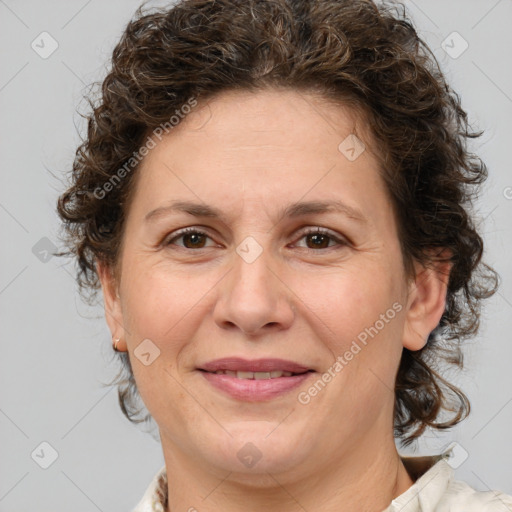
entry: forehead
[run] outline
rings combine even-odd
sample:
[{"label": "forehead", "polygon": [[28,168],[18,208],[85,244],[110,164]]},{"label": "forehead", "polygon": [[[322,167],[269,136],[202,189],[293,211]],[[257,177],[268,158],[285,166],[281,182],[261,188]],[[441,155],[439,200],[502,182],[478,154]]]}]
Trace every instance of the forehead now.
[{"label": "forehead", "polygon": [[[303,142],[305,135],[311,143],[309,147],[320,140],[324,140],[328,133],[338,138],[344,134],[356,133],[369,144],[370,132],[364,119],[363,110],[352,104],[332,101],[317,93],[310,93],[293,89],[265,89],[254,92],[248,91],[226,91],[198,103],[173,130],[174,136],[198,137],[214,137],[223,138],[223,147],[237,146],[242,148],[268,141],[269,145],[277,143],[282,147],[293,147],[296,142]],[[243,125],[245,130],[238,130]]]},{"label": "forehead", "polygon": [[[363,196],[385,192],[373,146],[363,119],[350,106],[336,105],[318,96],[290,90],[267,90],[256,92],[225,92],[207,101],[201,102],[150,151],[143,161],[138,174],[139,199],[146,199],[146,211],[161,206],[173,199],[188,200],[222,206],[230,205],[234,212],[237,198],[243,196],[244,202],[269,208],[278,203],[281,211],[284,202],[295,203],[301,199],[314,201],[320,199],[341,200],[356,207],[358,202],[365,202]],[[345,150],[359,140],[361,153],[354,160]],[[377,208],[375,197],[368,206]]]}]

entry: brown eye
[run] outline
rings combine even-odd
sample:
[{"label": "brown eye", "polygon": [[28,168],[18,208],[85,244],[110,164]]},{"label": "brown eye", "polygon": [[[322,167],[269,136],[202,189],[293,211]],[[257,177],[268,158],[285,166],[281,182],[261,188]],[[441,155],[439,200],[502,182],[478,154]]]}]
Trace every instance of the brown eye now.
[{"label": "brown eye", "polygon": [[204,243],[206,239],[206,235],[199,233],[188,233],[182,236],[184,244],[187,248],[200,248],[204,247]]},{"label": "brown eye", "polygon": [[318,234],[314,233],[316,234],[310,234],[306,235],[306,239],[312,244],[312,246],[308,248],[327,248],[329,245],[329,241],[330,237],[328,235],[322,234]]},{"label": "brown eye", "polygon": [[[179,232],[173,237],[167,241],[166,241],[165,245],[177,245],[186,249],[201,249],[207,247],[205,244],[208,238],[211,238],[207,234],[194,228],[188,228]],[[176,244],[175,241],[182,239],[182,244]]]},{"label": "brown eye", "polygon": [[300,238],[300,240],[306,240],[305,247],[303,245],[302,247],[310,250],[325,249],[331,248],[337,246],[344,246],[349,245],[344,240],[335,235],[329,231],[321,228],[314,229],[310,229],[309,231],[304,232]]}]

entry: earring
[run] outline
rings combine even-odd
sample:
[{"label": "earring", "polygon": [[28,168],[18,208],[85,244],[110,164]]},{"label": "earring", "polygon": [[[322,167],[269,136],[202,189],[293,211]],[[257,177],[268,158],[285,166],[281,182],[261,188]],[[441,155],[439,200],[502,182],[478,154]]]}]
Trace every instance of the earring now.
[{"label": "earring", "polygon": [[120,350],[118,348],[118,344],[120,340],[120,338],[117,338],[113,339],[113,350],[116,352],[120,352]]}]

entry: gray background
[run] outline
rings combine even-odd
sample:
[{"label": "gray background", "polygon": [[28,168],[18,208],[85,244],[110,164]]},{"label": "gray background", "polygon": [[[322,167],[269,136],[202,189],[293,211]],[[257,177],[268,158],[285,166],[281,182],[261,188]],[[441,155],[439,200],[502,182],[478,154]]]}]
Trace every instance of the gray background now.
[{"label": "gray background", "polygon": [[[0,387],[0,511],[117,511],[133,509],[157,469],[163,464],[160,446],[150,434],[130,424],[120,413],[115,389],[101,386],[116,374],[108,331],[100,307],[88,308],[77,295],[71,264],[46,252],[57,242],[58,222],[54,208],[64,171],[69,169],[84,123],[75,110],[85,106],[81,99],[87,84],[104,77],[105,67],[114,45],[139,3],[134,0],[15,1],[0,0],[1,71],[0,76],[0,220],[2,239],[0,278],[1,338]],[[499,489],[512,494],[512,445],[509,438],[512,422],[512,339],[511,237],[512,177],[510,170],[510,124],[512,117],[512,70],[509,62],[512,48],[512,0],[406,1],[415,24],[433,49],[454,88],[460,93],[474,126],[486,131],[474,147],[489,165],[490,175],[477,209],[488,248],[486,259],[503,276],[500,292],[487,302],[480,336],[467,346],[467,367],[463,374],[452,377],[467,391],[473,406],[472,417],[448,434],[425,434],[415,453],[434,453],[453,440],[468,456],[456,470],[456,476],[480,490]],[[441,47],[442,41],[456,30],[470,45],[462,55],[452,59]],[[30,45],[45,30],[58,42],[58,49],[44,60]],[[49,469],[42,469],[31,457],[32,451],[39,464],[50,463],[51,450],[38,445],[46,440],[59,454]],[[451,36],[452,53],[463,47]],[[51,48],[47,38],[44,49]]]}]

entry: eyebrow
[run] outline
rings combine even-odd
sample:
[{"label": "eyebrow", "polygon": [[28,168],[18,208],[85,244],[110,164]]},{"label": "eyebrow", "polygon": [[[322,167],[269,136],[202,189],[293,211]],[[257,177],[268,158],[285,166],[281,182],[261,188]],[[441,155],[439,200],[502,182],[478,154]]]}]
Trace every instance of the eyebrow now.
[{"label": "eyebrow", "polygon": [[[282,210],[279,215],[279,219],[288,218],[294,218],[311,214],[317,214],[335,212],[362,223],[368,223],[367,218],[363,215],[361,211],[342,202],[337,200],[332,200],[328,201],[309,201],[292,203]],[[167,205],[155,209],[149,212],[145,217],[145,221],[149,222],[170,214],[177,213],[185,213],[195,217],[200,217],[222,219],[224,218],[222,211],[212,206],[202,203],[198,203],[187,201],[173,201]]]}]

